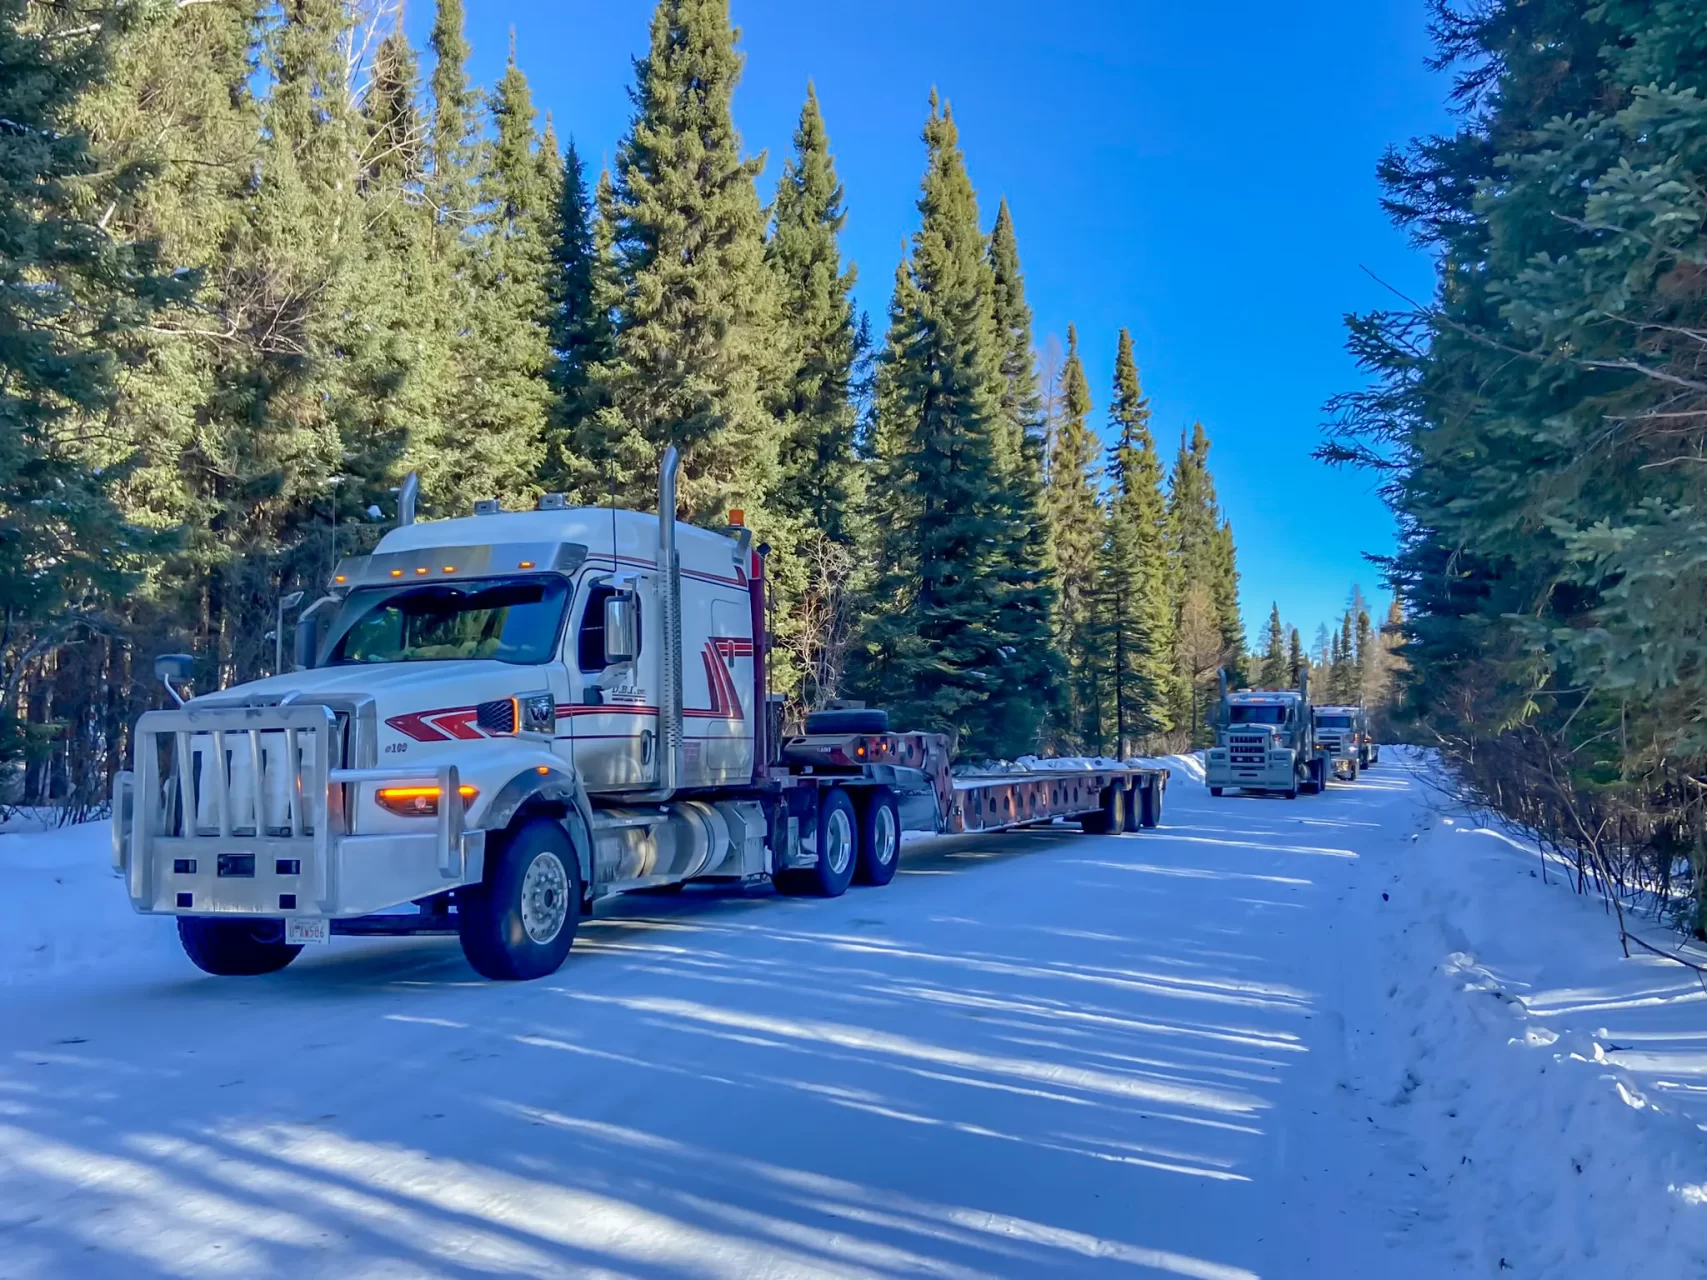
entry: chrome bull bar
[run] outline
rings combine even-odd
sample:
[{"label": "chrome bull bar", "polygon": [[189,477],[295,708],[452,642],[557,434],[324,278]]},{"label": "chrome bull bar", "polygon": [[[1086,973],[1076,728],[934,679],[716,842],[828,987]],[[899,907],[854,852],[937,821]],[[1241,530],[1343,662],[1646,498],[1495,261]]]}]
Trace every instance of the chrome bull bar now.
[{"label": "chrome bull bar", "polygon": [[[316,703],[253,707],[196,707],[148,712],[138,719],[134,741],[135,770],[115,778],[112,812],[114,868],[124,877],[134,908],[144,913],[187,914],[344,915],[365,913],[437,893],[463,880],[468,864],[457,768],[348,769],[340,767],[341,731],[332,709]],[[354,835],[353,804],[363,785],[437,786],[440,799],[435,820],[418,832]]]}]

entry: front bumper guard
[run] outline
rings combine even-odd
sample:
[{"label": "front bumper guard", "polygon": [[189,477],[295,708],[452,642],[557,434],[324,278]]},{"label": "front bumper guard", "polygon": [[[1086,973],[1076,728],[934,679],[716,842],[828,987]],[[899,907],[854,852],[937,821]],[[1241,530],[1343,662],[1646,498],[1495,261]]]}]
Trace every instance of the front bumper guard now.
[{"label": "front bumper guard", "polygon": [[[186,708],[145,713],[137,722],[134,769],[115,778],[112,808],[113,863],[137,912],[150,914],[344,917],[362,915],[433,895],[481,876],[485,831],[465,831],[457,768],[345,769],[330,765],[341,752],[335,715],[327,706],[301,704],[263,707]],[[354,801],[361,788],[374,785],[437,786],[441,800],[430,828],[417,832],[362,835],[351,832]]]}]

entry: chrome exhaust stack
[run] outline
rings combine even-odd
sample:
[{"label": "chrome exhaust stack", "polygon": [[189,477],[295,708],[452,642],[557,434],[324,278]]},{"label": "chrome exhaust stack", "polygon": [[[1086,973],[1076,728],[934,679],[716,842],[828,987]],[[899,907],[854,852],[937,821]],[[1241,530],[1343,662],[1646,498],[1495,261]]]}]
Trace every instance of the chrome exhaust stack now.
[{"label": "chrome exhaust stack", "polygon": [[659,481],[658,565],[663,579],[661,595],[661,626],[663,649],[662,687],[659,705],[660,751],[656,800],[667,800],[680,785],[683,750],[683,685],[681,583],[676,534],[677,489],[679,451],[670,444],[661,459]]}]

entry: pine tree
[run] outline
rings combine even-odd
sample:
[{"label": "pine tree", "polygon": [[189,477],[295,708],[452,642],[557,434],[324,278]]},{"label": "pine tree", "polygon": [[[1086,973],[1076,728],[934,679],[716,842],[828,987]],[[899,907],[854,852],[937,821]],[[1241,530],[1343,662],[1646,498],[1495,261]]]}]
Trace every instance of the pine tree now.
[{"label": "pine tree", "polygon": [[7,622],[0,644],[0,755],[15,757],[25,747],[24,732],[14,721],[22,681],[43,659],[82,635],[150,549],[138,531],[126,525],[111,499],[112,474],[93,465],[81,442],[83,424],[99,421],[113,405],[120,350],[157,308],[182,291],[159,267],[153,243],[117,240],[103,224],[102,208],[133,200],[142,172],[104,170],[76,116],[79,99],[110,75],[115,46],[137,14],[127,9],[105,10],[91,26],[88,12],[0,0],[0,248],[0,600]]},{"label": "pine tree", "polygon": [[1299,685],[1300,676],[1308,669],[1308,660],[1304,652],[1300,633],[1297,628],[1290,628],[1287,653],[1287,687],[1295,688]]},{"label": "pine tree", "polygon": [[1277,603],[1272,606],[1266,634],[1266,647],[1260,670],[1259,680],[1262,686],[1268,688],[1286,688],[1290,683],[1286,634]]},{"label": "pine tree", "polygon": [[[593,200],[588,191],[583,164],[572,139],[564,152],[554,250],[555,268],[549,292],[551,361],[547,373],[553,393],[547,473],[555,486],[568,490],[579,482],[585,487],[597,468],[576,456],[573,443],[602,404],[592,371],[612,358],[612,333],[608,302],[607,264],[597,237]],[[597,499],[597,482],[583,497]]]},{"label": "pine tree", "polygon": [[1041,589],[1009,585],[1004,570],[1014,512],[1003,487],[998,452],[1002,380],[992,300],[993,281],[952,114],[933,96],[925,132],[928,160],[919,206],[923,222],[897,275],[878,389],[880,460],[879,504],[885,514],[874,616],[862,640],[860,680],[873,697],[881,698],[904,722],[955,734],[963,754],[1015,755],[1035,747],[1041,713],[1031,673],[1047,639]]},{"label": "pine tree", "polygon": [[1109,424],[1116,443],[1110,449],[1109,472],[1114,487],[1103,548],[1099,613],[1100,649],[1108,668],[1115,750],[1121,757],[1135,751],[1140,740],[1172,728],[1174,617],[1168,582],[1167,514],[1161,490],[1162,470],[1149,428],[1150,409],[1141,389],[1130,333],[1123,328],[1119,337]]},{"label": "pine tree", "polygon": [[1056,557],[1056,642],[1067,670],[1067,705],[1060,736],[1067,750],[1101,752],[1104,745],[1099,678],[1103,666],[1095,632],[1095,605],[1104,529],[1103,515],[1098,503],[1096,478],[1097,440],[1087,421],[1093,403],[1078,350],[1076,329],[1069,325],[1066,362],[1063,370],[1064,414],[1053,443],[1046,498]]},{"label": "pine tree", "polygon": [[763,217],[754,184],[764,157],[743,158],[730,107],[742,63],[725,0],[660,0],[652,21],[649,53],[636,63],[635,112],[602,213],[612,235],[617,292],[614,352],[595,374],[607,401],[584,430],[581,451],[633,502],[652,495],[655,460],[668,443],[682,449],[681,501],[689,515],[719,519],[731,505],[756,512],[758,528],[777,482],[781,426],[771,409],[779,398],[787,346],[778,323],[774,283],[764,261]]}]

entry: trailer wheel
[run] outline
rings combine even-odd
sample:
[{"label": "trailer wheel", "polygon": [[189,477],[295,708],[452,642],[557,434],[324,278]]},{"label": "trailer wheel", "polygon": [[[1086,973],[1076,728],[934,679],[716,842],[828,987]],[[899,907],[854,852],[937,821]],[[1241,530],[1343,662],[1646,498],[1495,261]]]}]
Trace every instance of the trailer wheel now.
[{"label": "trailer wheel", "polygon": [[845,893],[852,879],[858,851],[858,825],[853,805],[842,787],[830,787],[819,796],[816,845],[819,859],[813,867],[785,870],[775,874],[774,883],[779,893],[791,896],[838,897]]},{"label": "trailer wheel", "polygon": [[1164,793],[1161,777],[1153,777],[1140,786],[1139,794],[1140,806],[1140,826],[1147,829],[1158,828],[1162,816]]},{"label": "trailer wheel", "polygon": [[859,850],[853,878],[856,883],[877,886],[886,885],[892,881],[898,867],[900,846],[900,825],[898,808],[894,795],[886,788],[878,787],[870,790],[861,808],[859,826]]},{"label": "trailer wheel", "polygon": [[466,959],[481,976],[498,981],[528,980],[549,975],[561,966],[571,947],[580,915],[581,892],[575,848],[559,822],[543,817],[529,820],[507,834],[496,857],[489,853],[483,883],[458,892],[459,935]]},{"label": "trailer wheel", "polygon": [[1116,782],[1103,790],[1100,809],[1094,813],[1084,815],[1080,820],[1082,828],[1086,833],[1094,834],[1119,833],[1125,828],[1125,789]]},{"label": "trailer wheel", "polygon": [[[283,927],[280,922],[192,917],[178,917],[178,930],[181,943],[189,959],[204,972],[218,976],[254,976],[276,972],[290,964],[302,950],[301,945],[287,945],[282,941]],[[268,932],[277,933],[275,939],[258,936]]]},{"label": "trailer wheel", "polygon": [[1137,833],[1141,828],[1144,803],[1143,794],[1143,783],[1140,779],[1129,788],[1123,788],[1124,819],[1122,830],[1129,833]]}]

